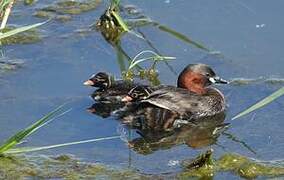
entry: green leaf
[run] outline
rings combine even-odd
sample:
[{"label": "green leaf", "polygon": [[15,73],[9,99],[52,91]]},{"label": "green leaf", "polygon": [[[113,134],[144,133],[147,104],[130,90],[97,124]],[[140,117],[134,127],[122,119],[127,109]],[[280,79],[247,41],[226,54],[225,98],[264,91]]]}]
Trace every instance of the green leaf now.
[{"label": "green leaf", "polygon": [[174,57],[160,56],[152,56],[150,57],[137,60],[130,65],[128,69],[129,70],[130,70],[134,67],[140,63],[141,63],[148,60],[159,61],[169,60],[173,60],[177,58]]},{"label": "green leaf", "polygon": [[[143,51],[142,51],[135,56],[131,62],[128,68],[128,72],[129,71],[134,67],[138,65],[140,63],[148,60],[157,61],[164,61],[177,59],[174,57],[161,56],[154,52],[150,50],[145,50]],[[153,56],[145,58],[139,59],[138,58],[140,55],[147,53],[153,54]]]},{"label": "green leaf", "polygon": [[269,103],[270,103],[284,94],[284,87],[281,88],[269,96],[265,98],[257,103],[250,107],[246,110],[233,117],[232,120],[236,119],[245,115],[262,107],[268,104]]},{"label": "green leaf", "polygon": [[111,11],[112,14],[115,18],[121,27],[122,27],[123,31],[127,32],[133,35],[134,35],[139,38],[144,39],[142,36],[133,31],[129,29],[128,25],[126,23],[117,12],[113,11]]},{"label": "green leaf", "polygon": [[29,30],[33,28],[35,28],[44,24],[48,22],[49,21],[45,21],[45,22],[33,24],[33,25],[24,26],[16,29],[14,29],[10,31],[4,33],[0,33],[0,40],[4,38],[6,38],[13,35]]},{"label": "green leaf", "polygon": [[[49,113],[43,117],[33,124],[23,130],[20,131],[8,139],[4,144],[0,146],[0,154],[2,154],[6,151],[12,148],[19,143],[26,137],[30,135],[45,125],[53,120],[58,114],[58,113],[62,111],[63,105],[61,105],[53,111]],[[69,111],[70,110],[60,113],[63,114]]]},{"label": "green leaf", "polygon": [[116,139],[120,138],[120,136],[112,136],[108,137],[98,138],[93,139],[78,141],[66,143],[59,144],[46,146],[38,147],[31,147],[17,148],[13,148],[5,152],[5,154],[11,154],[20,153],[33,152],[38,151],[51,149],[56,148],[68,146],[81,144],[95,142],[107,140]]},{"label": "green leaf", "polygon": [[114,11],[111,11],[112,15],[115,17],[119,24],[122,28],[124,31],[129,32],[130,31],[127,25],[118,13]]}]

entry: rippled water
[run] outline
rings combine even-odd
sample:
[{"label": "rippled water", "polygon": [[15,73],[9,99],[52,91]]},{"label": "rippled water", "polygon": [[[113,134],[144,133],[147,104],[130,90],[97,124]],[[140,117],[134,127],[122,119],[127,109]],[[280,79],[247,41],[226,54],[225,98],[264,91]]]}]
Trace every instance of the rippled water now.
[{"label": "rippled water", "polygon": [[[120,78],[120,72],[115,52],[99,33],[95,31],[84,35],[77,33],[77,29],[83,29],[94,23],[105,10],[107,3],[101,3],[96,10],[74,16],[72,20],[64,23],[53,20],[40,28],[44,37],[40,43],[21,45],[11,45],[2,47],[7,56],[12,59],[22,59],[24,63],[23,67],[15,71],[1,75],[0,104],[0,139],[3,140],[31,123],[64,102],[71,101],[68,106],[72,111],[43,128],[28,139],[25,145],[30,146],[39,146],[93,138],[111,136],[121,133],[121,125],[113,118],[104,119],[90,114],[85,110],[94,103],[88,96],[94,89],[82,86],[83,81],[87,79],[91,74],[100,71],[107,71]],[[123,4],[130,4],[134,5],[150,18],[176,30],[188,36],[215,51],[220,51],[221,55],[210,54],[180,41],[153,27],[145,27],[140,29],[163,55],[174,56],[178,59],[170,63],[178,73],[186,64],[199,62],[211,65],[219,75],[226,79],[243,78],[284,78],[284,73],[283,69],[284,65],[282,48],[284,41],[282,34],[284,27],[284,22],[280,20],[284,13],[282,9],[284,2],[279,0],[271,2],[254,0],[250,1],[239,0],[175,1],[136,1],[123,1]],[[242,144],[231,140],[226,136],[222,135],[218,139],[217,145],[210,146],[215,150],[217,157],[226,152],[235,152],[250,157],[266,160],[274,160],[283,158],[284,154],[283,113],[284,102],[282,97],[265,107],[248,115],[233,121],[229,120],[236,114],[283,86],[283,83],[270,84],[262,81],[245,85],[235,85],[219,86],[226,96],[228,105],[228,113],[225,121],[232,124],[227,132],[254,150],[256,155]],[[181,168],[178,164],[181,160],[195,157],[206,149],[192,149],[184,145],[178,145],[168,149],[157,151],[149,155],[141,155],[129,149],[123,140],[118,139],[40,152],[46,154],[71,153],[85,161],[98,162],[115,167],[131,167],[146,173],[153,173],[176,172]],[[8,21],[12,24],[22,25],[44,21],[30,15],[32,11],[50,2],[40,1],[33,6],[25,7],[20,3],[14,7],[14,12]],[[149,48],[147,44],[134,36],[128,35],[123,38],[123,46],[132,57],[139,52]],[[161,83],[175,85],[177,75],[173,74],[164,64],[158,64]],[[217,174],[218,178],[226,178],[228,174]]]}]

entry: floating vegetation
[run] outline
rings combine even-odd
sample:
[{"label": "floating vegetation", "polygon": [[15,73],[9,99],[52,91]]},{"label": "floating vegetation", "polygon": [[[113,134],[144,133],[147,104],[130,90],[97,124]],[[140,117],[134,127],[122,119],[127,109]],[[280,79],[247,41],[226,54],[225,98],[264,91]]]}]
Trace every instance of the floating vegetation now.
[{"label": "floating vegetation", "polygon": [[240,78],[235,78],[230,81],[231,86],[232,85],[236,85],[237,86],[253,84],[258,83],[264,83],[276,85],[280,84],[284,84],[284,79],[282,78],[267,78],[262,77],[254,79]]},{"label": "floating vegetation", "polygon": [[66,154],[53,157],[41,156],[4,156],[0,157],[0,179],[12,179],[35,178],[44,178],[42,179],[50,178],[79,179],[92,179],[96,178],[113,179],[157,179],[169,177],[175,177],[178,179],[187,179],[191,177],[205,178],[212,177],[218,172],[231,172],[241,177],[252,179],[252,178],[263,177],[278,177],[284,175],[284,168],[271,165],[266,165],[262,163],[257,163],[253,160],[237,154],[226,154],[217,160],[213,160],[212,150],[208,150],[208,151],[194,159],[183,163],[184,170],[180,173],[169,173],[166,175],[147,175],[128,169],[113,169],[99,164],[82,162],[70,155],[66,155]]},{"label": "floating vegetation", "polygon": [[120,178],[125,179],[138,179],[147,177],[146,175],[142,175],[130,170],[119,170],[111,169],[99,164],[93,164],[81,162],[69,155],[61,155],[56,157],[38,156],[10,156],[0,157],[0,179],[21,179],[30,178],[51,179],[55,178],[74,179],[91,179],[95,178],[114,179]]},{"label": "floating vegetation", "polygon": [[232,120],[236,119],[245,115],[262,107],[270,103],[281,96],[284,95],[284,87],[281,88],[269,96],[265,98],[257,103],[250,107],[246,110],[233,117]]},{"label": "floating vegetation", "polygon": [[60,1],[47,6],[40,9],[34,13],[34,16],[42,18],[54,18],[58,20],[65,21],[67,21],[71,19],[72,17],[69,15],[76,15],[93,10],[97,8],[97,7],[101,2],[101,0],[83,0],[79,1],[67,0],[63,0],[65,1]]},{"label": "floating vegetation", "polygon": [[2,45],[21,44],[26,44],[35,43],[41,40],[41,37],[38,31],[38,30],[32,28],[35,28],[44,24],[45,22],[43,23],[39,23],[32,25],[20,27],[17,27],[13,26],[7,27],[2,30],[2,34],[0,34],[0,40]]},{"label": "floating vegetation", "polygon": [[258,163],[246,157],[236,154],[226,154],[222,156],[217,160],[214,160],[212,156],[212,150],[208,150],[208,151],[200,155],[195,159],[188,162],[186,160],[183,164],[185,170],[183,173],[179,174],[179,178],[183,179],[191,177],[208,178],[212,178],[218,172],[230,172],[234,173],[239,176],[250,179],[260,177],[258,176],[269,177],[273,177],[284,176],[284,167],[273,165],[267,165],[262,163]]},{"label": "floating vegetation", "polygon": [[38,0],[24,0],[24,4],[27,5],[32,5]]},{"label": "floating vegetation", "polygon": [[264,164],[255,162],[247,157],[236,154],[224,154],[217,162],[217,164],[220,171],[230,171],[235,173],[242,177],[252,179],[252,178],[256,178],[259,176],[269,176],[267,177],[283,176],[284,174],[284,167],[269,165]]},{"label": "floating vegetation", "polygon": [[54,18],[54,19],[62,22],[66,22],[71,20],[72,18],[72,16],[70,15],[55,15],[54,13],[40,10],[38,11],[36,11],[33,15],[40,18]]}]

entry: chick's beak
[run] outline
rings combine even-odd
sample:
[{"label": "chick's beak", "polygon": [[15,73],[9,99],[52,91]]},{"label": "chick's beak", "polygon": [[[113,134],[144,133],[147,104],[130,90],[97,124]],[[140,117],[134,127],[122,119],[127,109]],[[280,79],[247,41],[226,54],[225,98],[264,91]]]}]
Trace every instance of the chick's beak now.
[{"label": "chick's beak", "polygon": [[91,113],[96,113],[96,109],[91,107],[86,110]]},{"label": "chick's beak", "polygon": [[133,100],[133,98],[128,95],[121,99],[122,102],[129,102]]},{"label": "chick's beak", "polygon": [[230,83],[229,82],[223,79],[218,76],[214,76],[216,77],[210,77],[209,80],[210,82],[215,83],[226,84]]},{"label": "chick's beak", "polygon": [[95,84],[92,80],[88,80],[83,83],[85,86],[93,86]]}]

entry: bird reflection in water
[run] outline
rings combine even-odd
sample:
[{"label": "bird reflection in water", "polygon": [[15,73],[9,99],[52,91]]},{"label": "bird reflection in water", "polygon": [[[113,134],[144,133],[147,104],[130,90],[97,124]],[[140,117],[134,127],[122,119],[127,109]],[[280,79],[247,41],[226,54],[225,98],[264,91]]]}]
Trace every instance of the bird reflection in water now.
[{"label": "bird reflection in water", "polygon": [[228,126],[228,123],[224,123],[225,113],[221,113],[209,117],[205,117],[191,121],[186,124],[178,125],[181,127],[176,127],[170,130],[163,130],[157,131],[150,128],[146,129],[137,129],[137,131],[141,137],[136,138],[128,142],[129,146],[136,152],[142,154],[150,154],[158,150],[169,149],[174,146],[179,145],[185,144],[191,148],[200,148],[212,145],[216,143],[218,138],[222,132],[226,130]]},{"label": "bird reflection in water", "polygon": [[[201,148],[215,144],[220,134],[228,128],[228,123],[224,123],[225,117],[225,112],[222,112],[213,116],[204,117],[197,119],[193,119],[189,121],[183,120],[179,120],[177,115],[173,112],[163,109],[149,106],[145,107],[135,108],[131,105],[128,110],[121,115],[116,116],[121,123],[124,124],[127,129],[135,129],[139,137],[127,141],[130,148],[140,154],[150,154],[158,150],[169,149],[174,146],[185,144],[191,148]],[[113,111],[118,109],[122,106],[119,104],[113,104],[95,103],[87,110],[90,112],[101,117],[105,118],[113,115]]]}]

